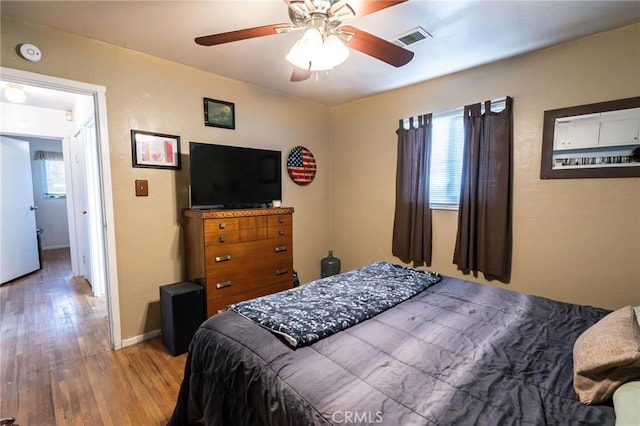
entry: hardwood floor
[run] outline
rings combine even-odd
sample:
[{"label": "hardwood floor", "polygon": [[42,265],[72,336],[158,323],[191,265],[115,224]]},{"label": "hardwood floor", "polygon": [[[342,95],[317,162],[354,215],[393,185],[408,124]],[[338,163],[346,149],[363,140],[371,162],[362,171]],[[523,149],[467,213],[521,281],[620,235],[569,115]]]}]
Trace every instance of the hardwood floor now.
[{"label": "hardwood floor", "polygon": [[89,284],[85,279],[72,278],[68,249],[44,250],[44,268],[27,276],[0,286],[0,417],[14,416],[20,426],[65,425],[165,425],[172,413],[184,369],[186,354],[174,358],[167,352],[158,338],[116,351],[108,349],[108,324],[105,298],[93,298]]}]

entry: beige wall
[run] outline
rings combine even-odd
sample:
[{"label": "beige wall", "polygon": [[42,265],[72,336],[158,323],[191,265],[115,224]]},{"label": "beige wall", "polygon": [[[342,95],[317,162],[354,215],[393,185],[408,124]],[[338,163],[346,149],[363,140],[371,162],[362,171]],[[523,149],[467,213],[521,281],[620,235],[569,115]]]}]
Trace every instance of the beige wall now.
[{"label": "beige wall", "polygon": [[[346,270],[378,260],[398,261],[391,253],[395,190],[396,130],[401,117],[445,110],[506,95],[514,97],[514,149],[513,260],[512,279],[510,285],[493,284],[511,289],[581,304],[589,304],[613,309],[628,304],[640,304],[640,178],[539,180],[543,114],[547,110],[640,95],[640,24],[583,39],[339,106],[331,109],[331,240],[335,255],[341,258]],[[457,212],[436,210],[433,214],[433,261],[431,269],[448,275],[486,282],[457,272],[452,260],[457,223]]]},{"label": "beige wall", "polygon": [[[317,178],[306,188],[294,185],[283,170],[283,205],[294,207],[294,264],[303,282],[319,277],[319,259],[324,256],[329,245],[328,229],[329,225],[329,111],[326,107],[288,97],[236,81],[125,49],[2,17],[0,66],[106,86],[107,93],[108,123],[113,192],[122,338],[126,339],[159,328],[158,286],[183,280],[182,237],[178,213],[188,202],[188,143],[195,141],[283,150],[283,163],[290,149],[297,145],[304,145],[314,153],[318,166]],[[179,172],[131,167],[130,129],[180,135],[184,168]],[[236,107],[236,130],[204,127],[202,97],[208,97],[234,102]],[[40,63],[30,63],[18,57],[14,47],[25,42],[36,43],[43,53]],[[149,197],[134,197],[135,179],[148,179]]]}]

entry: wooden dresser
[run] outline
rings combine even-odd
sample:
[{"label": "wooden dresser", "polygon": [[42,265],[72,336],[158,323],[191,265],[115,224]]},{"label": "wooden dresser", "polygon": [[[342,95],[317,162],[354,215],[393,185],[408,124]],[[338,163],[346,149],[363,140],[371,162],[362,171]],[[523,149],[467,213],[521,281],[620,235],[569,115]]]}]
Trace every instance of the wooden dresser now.
[{"label": "wooden dresser", "polygon": [[183,211],[183,220],[187,279],[202,284],[205,288],[207,312],[208,317],[224,310],[230,304],[291,288],[293,283],[292,217],[294,208],[264,208],[260,209],[219,210],[202,210],[188,209]]}]

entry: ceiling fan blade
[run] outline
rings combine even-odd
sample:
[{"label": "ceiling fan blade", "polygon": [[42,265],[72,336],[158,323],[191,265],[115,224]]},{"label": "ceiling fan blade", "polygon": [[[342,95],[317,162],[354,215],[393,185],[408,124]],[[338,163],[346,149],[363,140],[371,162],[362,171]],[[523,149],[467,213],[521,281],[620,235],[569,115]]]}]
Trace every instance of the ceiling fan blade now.
[{"label": "ceiling fan blade", "polygon": [[353,34],[350,40],[345,43],[352,48],[396,67],[400,67],[405,65],[411,61],[415,53],[387,41],[371,34],[351,26],[342,26],[339,30]]},{"label": "ceiling fan blade", "polygon": [[297,67],[294,66],[293,69],[291,77],[291,81],[293,82],[297,82],[304,81],[310,78],[312,73],[309,69],[304,69]]},{"label": "ceiling fan blade", "polygon": [[251,28],[204,36],[195,38],[195,42],[200,45],[207,46],[211,46],[242,40],[259,37],[270,35],[277,34],[285,29],[292,27],[292,24],[275,24],[273,25],[269,25]]},{"label": "ceiling fan blade", "polygon": [[357,17],[360,17],[390,7],[403,3],[408,0],[380,0],[382,1],[374,0],[346,0],[354,11]]}]

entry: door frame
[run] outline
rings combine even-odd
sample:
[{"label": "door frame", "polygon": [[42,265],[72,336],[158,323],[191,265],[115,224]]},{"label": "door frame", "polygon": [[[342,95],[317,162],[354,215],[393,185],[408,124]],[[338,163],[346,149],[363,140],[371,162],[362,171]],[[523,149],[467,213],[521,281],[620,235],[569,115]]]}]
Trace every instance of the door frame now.
[{"label": "door frame", "polygon": [[0,74],[3,80],[14,83],[28,85],[91,96],[93,100],[95,115],[95,124],[98,152],[98,163],[100,178],[100,190],[102,201],[102,213],[104,232],[105,275],[108,319],[109,323],[109,343],[112,348],[117,349],[122,347],[117,268],[112,185],[106,99],[106,88],[102,86],[40,74],[8,68],[0,67]]}]

